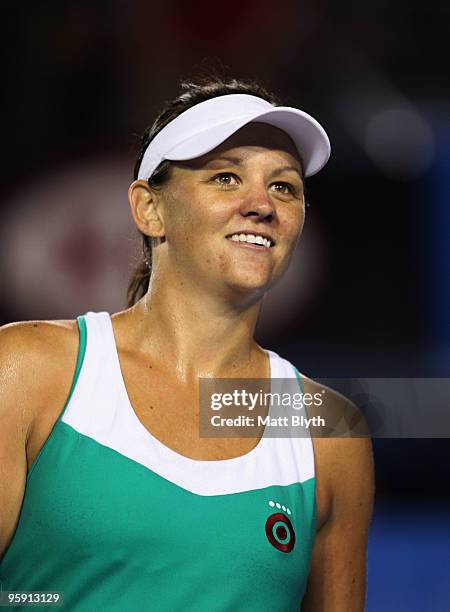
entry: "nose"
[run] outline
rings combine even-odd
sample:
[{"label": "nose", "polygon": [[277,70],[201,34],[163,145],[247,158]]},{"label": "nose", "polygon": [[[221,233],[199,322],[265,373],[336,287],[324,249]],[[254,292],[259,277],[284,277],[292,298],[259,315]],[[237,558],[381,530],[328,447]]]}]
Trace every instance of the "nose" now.
[{"label": "nose", "polygon": [[264,185],[252,185],[249,189],[241,204],[240,209],[241,214],[245,217],[252,216],[262,221],[271,221],[275,218],[276,212],[272,201]]}]

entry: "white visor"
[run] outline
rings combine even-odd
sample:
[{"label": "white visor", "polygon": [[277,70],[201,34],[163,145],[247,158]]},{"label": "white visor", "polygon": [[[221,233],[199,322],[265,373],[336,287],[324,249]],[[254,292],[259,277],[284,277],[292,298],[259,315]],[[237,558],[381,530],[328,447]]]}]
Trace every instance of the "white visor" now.
[{"label": "white visor", "polygon": [[213,150],[242,127],[251,122],[267,123],[284,131],[290,136],[296,146],[303,164],[304,173],[306,177],[313,175],[323,168],[330,156],[330,142],[324,129],[312,116],[298,109],[280,106],[275,107],[265,100],[256,96],[244,94],[230,94],[209,99],[190,108],[174,119],[160,131],[150,143],[145,152],[139,169],[138,178],[148,180],[163,160],[181,161],[197,158]]}]

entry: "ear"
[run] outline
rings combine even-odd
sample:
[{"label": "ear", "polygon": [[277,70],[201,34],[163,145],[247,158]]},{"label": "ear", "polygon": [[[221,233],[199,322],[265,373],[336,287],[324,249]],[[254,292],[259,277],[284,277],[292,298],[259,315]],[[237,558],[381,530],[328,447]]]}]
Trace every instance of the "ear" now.
[{"label": "ear", "polygon": [[146,180],[136,180],[130,185],[128,193],[129,202],[133,218],[139,230],[146,235],[150,237],[165,237],[164,223],[160,203],[159,194],[152,189]]}]

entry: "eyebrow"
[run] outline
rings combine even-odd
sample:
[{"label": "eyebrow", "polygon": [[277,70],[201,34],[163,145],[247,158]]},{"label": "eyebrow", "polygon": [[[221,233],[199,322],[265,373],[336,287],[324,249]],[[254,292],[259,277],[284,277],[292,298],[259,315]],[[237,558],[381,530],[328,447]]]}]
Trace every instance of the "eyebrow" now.
[{"label": "eyebrow", "polygon": [[288,171],[292,171],[296,172],[302,179],[302,176],[300,170],[296,167],[291,165],[288,165],[277,168],[271,172],[270,176],[272,177],[277,174],[282,174],[280,173]]},{"label": "eyebrow", "polygon": [[[211,159],[205,165],[207,166],[217,161],[224,161],[230,164],[238,166],[242,166],[242,160],[239,158],[228,156],[222,156]],[[279,167],[275,168],[270,174],[271,178],[277,174],[281,174],[282,172],[293,171],[297,173],[302,180],[302,174],[300,170],[296,167],[292,165],[286,165]]]}]

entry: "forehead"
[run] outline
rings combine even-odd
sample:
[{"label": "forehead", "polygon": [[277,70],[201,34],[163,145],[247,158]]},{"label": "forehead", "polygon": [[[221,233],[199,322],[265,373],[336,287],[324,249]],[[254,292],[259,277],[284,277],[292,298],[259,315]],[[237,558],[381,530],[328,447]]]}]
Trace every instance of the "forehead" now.
[{"label": "forehead", "polygon": [[282,159],[289,162],[301,171],[301,159],[298,151],[293,141],[287,133],[276,127],[259,122],[252,122],[237,131],[220,145],[208,153],[198,158],[182,163],[194,167],[199,168],[226,152],[243,157],[247,157],[262,150],[274,153],[274,158]]}]

